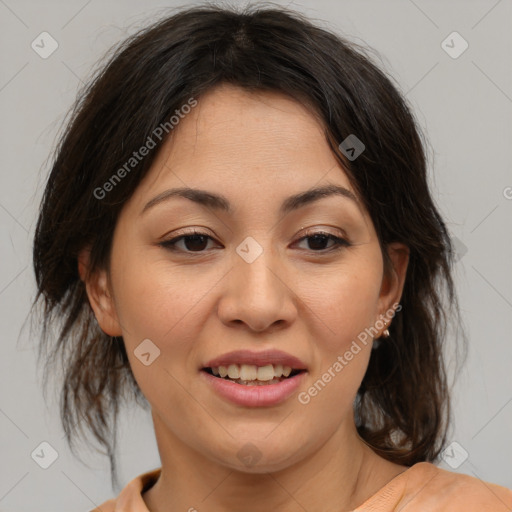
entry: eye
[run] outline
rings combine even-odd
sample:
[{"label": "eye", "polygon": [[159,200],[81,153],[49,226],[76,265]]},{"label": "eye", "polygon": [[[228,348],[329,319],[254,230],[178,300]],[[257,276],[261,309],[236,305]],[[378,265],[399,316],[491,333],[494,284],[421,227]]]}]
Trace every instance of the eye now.
[{"label": "eye", "polygon": [[[329,252],[333,250],[341,249],[341,247],[347,247],[351,245],[346,239],[339,237],[327,232],[323,231],[318,231],[314,232],[309,232],[303,237],[298,240],[299,243],[305,240],[309,240],[309,250],[313,250],[313,252]],[[327,248],[325,247],[325,243],[330,241],[334,242],[332,246]]]},{"label": "eye", "polygon": [[[193,232],[181,235],[159,243],[160,246],[173,251],[194,252],[204,252],[209,241],[214,239],[206,233],[193,230]],[[183,242],[181,247],[177,245]]]},{"label": "eye", "polygon": [[[214,239],[206,233],[194,230],[193,232],[187,233],[181,235],[159,243],[159,245],[172,251],[181,251],[187,253],[201,253],[206,251],[208,243]],[[352,245],[345,239],[324,231],[317,231],[308,233],[297,241],[298,243],[309,239],[309,247],[305,250],[310,250],[314,252],[328,252]],[[331,247],[324,247],[327,242],[332,242]]]}]

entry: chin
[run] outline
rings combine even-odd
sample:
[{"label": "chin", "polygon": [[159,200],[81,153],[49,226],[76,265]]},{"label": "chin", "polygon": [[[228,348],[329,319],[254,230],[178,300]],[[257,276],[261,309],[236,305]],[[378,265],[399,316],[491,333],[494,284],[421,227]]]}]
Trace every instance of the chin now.
[{"label": "chin", "polygon": [[297,452],[297,443],[292,443],[288,446],[279,439],[275,439],[271,442],[267,439],[262,438],[261,440],[247,441],[239,441],[235,443],[232,450],[222,452],[217,454],[211,454],[214,460],[230,469],[241,473],[258,474],[281,471],[293,465],[300,457]]}]

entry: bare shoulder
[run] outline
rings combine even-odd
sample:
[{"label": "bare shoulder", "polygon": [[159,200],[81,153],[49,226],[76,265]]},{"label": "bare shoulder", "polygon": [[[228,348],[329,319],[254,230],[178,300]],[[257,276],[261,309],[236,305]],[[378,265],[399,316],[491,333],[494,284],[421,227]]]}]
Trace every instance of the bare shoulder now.
[{"label": "bare shoulder", "polygon": [[512,508],[512,490],[495,484],[484,481],[476,477],[449,471],[430,465],[428,475],[424,482],[424,487],[419,489],[418,494],[423,494],[422,499],[436,506],[436,510],[446,510],[452,512],[478,512],[510,512]]},{"label": "bare shoulder", "polygon": [[111,499],[107,501],[100,505],[96,508],[90,511],[91,512],[114,512],[116,504],[116,499]]}]

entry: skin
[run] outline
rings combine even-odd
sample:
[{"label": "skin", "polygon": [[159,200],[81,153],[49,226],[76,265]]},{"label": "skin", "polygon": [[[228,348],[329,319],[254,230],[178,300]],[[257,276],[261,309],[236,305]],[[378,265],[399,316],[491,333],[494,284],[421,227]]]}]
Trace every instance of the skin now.
[{"label": "skin", "polygon": [[[374,325],[401,297],[408,260],[408,248],[398,243],[387,247],[394,269],[385,274],[381,249],[371,219],[361,203],[339,196],[325,197],[282,217],[278,207],[289,196],[319,185],[336,184],[355,192],[325,138],[321,124],[303,105],[279,93],[252,93],[228,84],[209,91],[171,133],[148,173],[122,211],[114,233],[110,270],[96,270],[86,282],[90,302],[102,330],[112,336],[123,336],[135,378],[150,404],[162,466],[161,478],[142,497],[151,512],[202,510],[217,512],[232,510],[261,511],[265,510],[323,512],[354,509],[406,468],[379,458],[356,433],[352,404],[369,363],[370,342],[305,406],[294,396],[278,406],[252,408],[235,405],[218,396],[199,376],[199,369],[207,360],[232,350],[277,348],[301,358],[309,369],[299,392],[307,390],[345,352],[364,329]],[[217,211],[183,198],[167,199],[141,213],[147,202],[169,188],[186,186],[223,194],[232,203],[233,213]],[[158,243],[196,229],[211,237],[200,249],[182,239],[174,252]],[[133,352],[147,337],[160,348],[160,356],[149,366],[142,365]],[[235,250],[247,236],[253,237],[264,251],[253,263],[247,263]],[[352,245],[335,250],[328,238],[319,247],[303,236],[320,230],[349,240]],[[247,467],[236,454],[250,442],[257,447],[261,459]],[[83,277],[88,264],[88,251],[80,255],[80,270]]]}]

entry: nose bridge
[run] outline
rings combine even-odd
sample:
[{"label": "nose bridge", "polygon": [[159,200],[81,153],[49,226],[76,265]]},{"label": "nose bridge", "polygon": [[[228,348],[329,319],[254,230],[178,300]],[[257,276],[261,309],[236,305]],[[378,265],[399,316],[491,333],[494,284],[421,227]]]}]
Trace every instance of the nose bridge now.
[{"label": "nose bridge", "polygon": [[258,241],[252,237],[248,237],[237,247],[229,283],[219,311],[224,322],[242,321],[254,330],[264,330],[274,323],[281,321],[291,321],[295,310],[293,303],[292,293],[286,285],[286,277],[283,273],[285,267],[279,259],[279,254],[272,249],[270,238],[261,236]]},{"label": "nose bridge", "polygon": [[248,237],[236,248],[237,256],[235,259],[235,270],[238,277],[245,286],[246,292],[246,296],[250,296],[253,300],[259,298],[269,300],[276,300],[282,293],[276,274],[281,266],[278,261],[276,252],[272,249],[270,236],[265,237],[260,236],[258,241],[252,237]]}]

